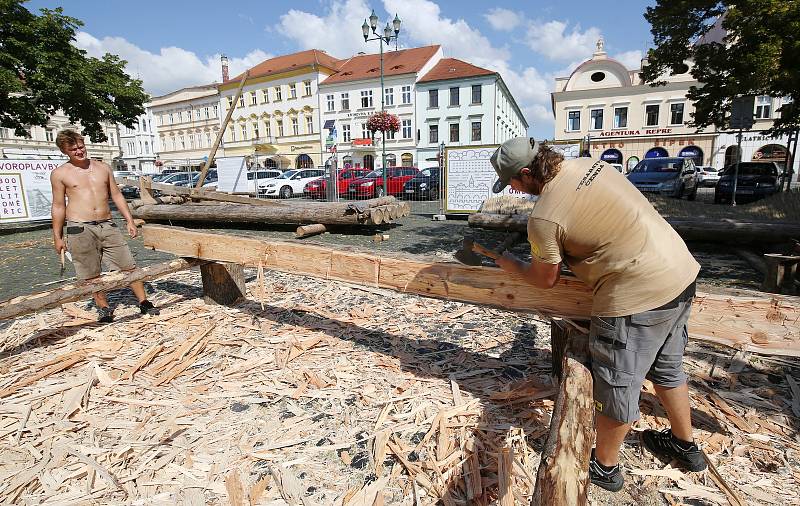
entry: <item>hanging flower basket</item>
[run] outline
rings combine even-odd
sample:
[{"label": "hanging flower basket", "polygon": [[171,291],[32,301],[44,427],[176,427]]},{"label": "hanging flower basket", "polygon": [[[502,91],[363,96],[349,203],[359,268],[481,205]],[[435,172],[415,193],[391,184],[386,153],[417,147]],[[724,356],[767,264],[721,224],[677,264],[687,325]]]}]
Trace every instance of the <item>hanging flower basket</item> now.
[{"label": "hanging flower basket", "polygon": [[367,124],[368,131],[374,132],[378,131],[383,132],[397,132],[400,128],[400,121],[398,117],[389,113],[382,111],[383,112],[378,112],[369,117]]}]

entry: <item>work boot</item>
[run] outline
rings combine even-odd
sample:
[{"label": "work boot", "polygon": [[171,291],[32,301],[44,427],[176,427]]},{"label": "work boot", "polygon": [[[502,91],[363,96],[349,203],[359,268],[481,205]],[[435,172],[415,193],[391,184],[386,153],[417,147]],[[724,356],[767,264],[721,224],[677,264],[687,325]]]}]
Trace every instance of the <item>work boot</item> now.
[{"label": "work boot", "polygon": [[589,464],[589,474],[592,483],[606,490],[613,492],[617,492],[623,488],[624,481],[619,464],[609,467],[600,464],[595,458],[594,449],[592,449],[591,458]]},{"label": "work boot", "polygon": [[139,307],[141,314],[157,315],[161,314],[160,313],[159,309],[154,306],[149,300],[145,300],[139,303]]},{"label": "work boot", "polygon": [[672,434],[671,429],[665,429],[661,431],[651,430],[645,430],[641,435],[641,440],[646,449],[662,461],[667,462],[677,461],[679,465],[689,471],[696,472],[705,470],[707,467],[702,451],[693,441],[689,442],[678,439]]},{"label": "work boot", "polygon": [[109,307],[98,307],[98,322],[103,323],[109,323],[113,322],[114,318],[113,310]]}]

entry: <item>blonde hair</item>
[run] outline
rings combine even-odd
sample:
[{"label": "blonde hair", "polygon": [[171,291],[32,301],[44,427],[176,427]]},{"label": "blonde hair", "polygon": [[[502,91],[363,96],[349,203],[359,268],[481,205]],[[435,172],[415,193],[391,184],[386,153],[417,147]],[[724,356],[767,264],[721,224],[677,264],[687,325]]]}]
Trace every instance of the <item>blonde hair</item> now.
[{"label": "blonde hair", "polygon": [[552,180],[558,173],[564,158],[563,154],[544,144],[540,144],[538,152],[528,167],[533,177],[538,180],[543,184],[545,184]]},{"label": "blonde hair", "polygon": [[65,148],[70,145],[76,144],[80,141],[83,141],[84,139],[82,135],[74,130],[70,129],[65,129],[60,131],[57,135],[55,142],[56,146],[63,152],[65,152]]}]

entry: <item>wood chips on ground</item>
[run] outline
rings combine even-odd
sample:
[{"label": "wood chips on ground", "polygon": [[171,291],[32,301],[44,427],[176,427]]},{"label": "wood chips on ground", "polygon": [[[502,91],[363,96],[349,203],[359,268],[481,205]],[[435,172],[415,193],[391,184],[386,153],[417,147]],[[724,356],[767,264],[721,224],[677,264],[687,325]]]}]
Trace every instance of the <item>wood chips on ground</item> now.
[{"label": "wood chips on ground", "polygon": [[[113,292],[111,300],[119,303],[115,324],[95,325],[94,311],[81,303],[3,323],[0,341],[0,504],[348,504],[528,504],[552,406],[548,323],[527,315],[266,271],[252,274],[247,300],[231,308],[203,304],[198,272],[177,273],[151,284],[162,315],[139,317],[127,291]],[[800,382],[794,360],[733,354],[730,350],[692,344],[686,360],[697,436],[715,470],[689,475],[655,460],[638,445],[635,431],[622,450],[627,486],[616,496],[592,487],[593,504],[800,504]],[[663,427],[667,422],[649,384],[644,385],[641,403],[643,416],[636,429]]]}]

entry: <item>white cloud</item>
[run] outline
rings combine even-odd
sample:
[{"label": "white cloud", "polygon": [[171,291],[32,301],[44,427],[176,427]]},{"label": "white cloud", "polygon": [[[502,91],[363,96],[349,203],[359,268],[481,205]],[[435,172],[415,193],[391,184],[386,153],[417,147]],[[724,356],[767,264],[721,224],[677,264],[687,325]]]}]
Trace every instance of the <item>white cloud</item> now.
[{"label": "white cloud", "polygon": [[494,8],[484,15],[484,16],[492,27],[496,30],[505,31],[512,31],[520,24],[523,18],[520,14],[510,10],[502,8]]},{"label": "white cloud", "polygon": [[635,70],[641,68],[641,61],[643,54],[641,50],[633,50],[620,53],[612,56],[612,58],[618,61],[624,65],[628,70]]},{"label": "white cloud", "polygon": [[362,51],[367,52],[372,52],[374,43],[365,43],[361,30],[361,26],[364,21],[371,13],[371,9],[364,0],[335,0],[331,5],[329,12],[322,16],[295,9],[289,11],[280,17],[280,21],[276,26],[266,28],[280,34],[294,41],[300,49],[321,49],[338,58],[346,58]]},{"label": "white cloud", "polygon": [[[120,37],[107,37],[99,39],[86,32],[77,32],[75,46],[87,51],[90,56],[99,57],[106,53],[116,54],[128,62],[125,70],[133,77],[140,78],[146,91],[154,96],[171,92],[184,87],[211,83],[221,81],[220,54],[200,57],[193,52],[177,47],[164,47],[157,53],[147,51]],[[243,57],[229,57],[229,67],[231,77],[271,57],[262,50],[254,50]]]},{"label": "white cloud", "polygon": [[582,60],[589,58],[595,49],[595,44],[602,34],[597,27],[590,27],[585,31],[581,31],[580,26],[576,26],[567,34],[567,24],[560,21],[554,20],[544,23],[535,23],[530,26],[526,35],[526,41],[529,47],[551,60],[557,61]]}]

